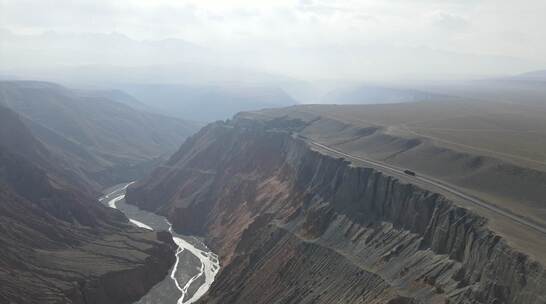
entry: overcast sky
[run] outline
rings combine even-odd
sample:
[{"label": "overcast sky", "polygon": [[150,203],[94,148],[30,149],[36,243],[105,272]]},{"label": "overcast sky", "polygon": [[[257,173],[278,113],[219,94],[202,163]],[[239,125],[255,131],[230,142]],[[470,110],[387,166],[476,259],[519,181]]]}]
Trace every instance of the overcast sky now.
[{"label": "overcast sky", "polygon": [[[472,73],[472,68],[483,69],[474,74],[516,73],[535,67],[539,69],[546,67],[546,0],[352,0],[336,1],[314,0],[138,0],[0,0],[0,28],[16,34],[37,34],[49,31],[61,33],[120,33],[136,40],[156,40],[168,38],[179,38],[215,50],[236,53],[249,52],[268,69],[303,75],[316,73],[322,76],[329,68],[340,76],[374,77],[395,75],[400,65],[400,74]],[[375,70],[361,73],[351,69],[352,63],[360,70]],[[336,53],[345,58],[336,63]],[[427,57],[436,62],[427,65]],[[475,64],[484,61],[483,67]],[[450,61],[452,54],[458,57]]]}]

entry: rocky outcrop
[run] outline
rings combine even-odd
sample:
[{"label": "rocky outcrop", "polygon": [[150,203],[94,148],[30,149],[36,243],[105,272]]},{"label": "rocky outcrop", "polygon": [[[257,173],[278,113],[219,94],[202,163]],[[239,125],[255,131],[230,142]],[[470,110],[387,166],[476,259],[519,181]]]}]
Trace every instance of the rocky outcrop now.
[{"label": "rocky outcrop", "polygon": [[150,178],[128,189],[128,202],[168,216],[176,229],[181,232],[202,234],[221,258],[222,270],[202,303],[477,303],[546,303],[546,273],[543,266],[509,247],[505,241],[487,227],[485,219],[455,204],[444,197],[368,168],[356,167],[344,160],[325,155],[313,150],[290,133],[301,128],[301,121],[257,121],[238,117],[231,122],[211,124],[189,139],[165,166],[157,169]]}]

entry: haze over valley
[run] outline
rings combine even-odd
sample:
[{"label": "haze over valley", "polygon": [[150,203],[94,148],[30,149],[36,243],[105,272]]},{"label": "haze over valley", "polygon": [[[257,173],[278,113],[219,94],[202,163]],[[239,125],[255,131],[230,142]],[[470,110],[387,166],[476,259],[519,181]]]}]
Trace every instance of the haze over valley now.
[{"label": "haze over valley", "polygon": [[546,304],[546,26],[544,1],[466,1],[286,0],[274,1],[164,0],[76,1],[0,0],[0,304],[96,304],[283,303],[322,304]]}]

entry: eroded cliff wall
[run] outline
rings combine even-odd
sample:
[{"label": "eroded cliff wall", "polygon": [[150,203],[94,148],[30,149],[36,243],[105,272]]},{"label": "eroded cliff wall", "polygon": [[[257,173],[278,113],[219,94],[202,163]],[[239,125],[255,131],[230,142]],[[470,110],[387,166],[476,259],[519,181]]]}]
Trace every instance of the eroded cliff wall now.
[{"label": "eroded cliff wall", "polygon": [[369,168],[354,167],[346,161],[322,154],[309,148],[306,143],[292,135],[302,125],[298,120],[261,122],[245,119],[236,119],[232,122],[211,124],[189,139],[166,165],[156,170],[149,179],[137,184],[128,190],[128,201],[143,208],[167,215],[180,232],[201,234],[221,257],[222,270],[203,302],[210,303],[528,303],[546,303],[546,274],[542,266],[510,248],[502,238],[486,227],[486,220],[456,205],[442,196],[405,183]]}]

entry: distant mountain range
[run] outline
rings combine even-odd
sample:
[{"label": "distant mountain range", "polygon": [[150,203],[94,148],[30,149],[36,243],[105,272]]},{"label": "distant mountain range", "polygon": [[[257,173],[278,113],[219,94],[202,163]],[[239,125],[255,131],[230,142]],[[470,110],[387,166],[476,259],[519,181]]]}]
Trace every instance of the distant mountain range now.
[{"label": "distant mountain range", "polygon": [[546,70],[541,70],[527,73],[501,77],[477,79],[478,80],[454,81],[430,83],[413,86],[421,90],[431,92],[438,94],[444,94],[452,96],[457,96],[464,99],[485,100],[497,102],[507,102],[525,104],[544,105],[546,100]]},{"label": "distant mountain range", "polygon": [[0,29],[0,36],[3,46],[1,51],[4,57],[12,59],[3,67],[8,68],[14,66],[25,67],[38,67],[51,66],[62,62],[62,66],[73,65],[86,65],[103,64],[107,62],[116,62],[119,66],[136,65],[140,66],[151,64],[170,64],[182,62],[191,62],[197,60],[211,60],[215,57],[210,50],[180,39],[171,39],[140,41],[134,40],[125,35],[118,33],[103,34],[99,33],[83,33],[75,34],[50,31],[33,35],[22,35],[13,33],[7,30]]},{"label": "distant mountain range", "polygon": [[[0,38],[2,45],[0,57],[10,59],[2,61],[2,69],[13,75],[22,75],[26,79],[43,79],[53,81],[61,80],[42,77],[47,73],[28,73],[30,69],[43,71],[49,69],[48,73],[58,74],[62,70],[74,69],[68,78],[81,78],[78,67],[111,66],[114,71],[120,68],[129,68],[111,77],[128,81],[135,75],[131,70],[150,67],[148,81],[158,77],[155,71],[176,66],[191,66],[186,73],[170,74],[163,79],[155,79],[156,83],[180,83],[197,78],[211,82],[221,78],[225,81],[246,79],[255,82],[259,75],[273,74],[290,75],[303,79],[330,79],[334,78],[375,80],[398,79],[400,75],[408,79],[450,79],[480,75],[498,75],[529,70],[536,67],[536,63],[520,58],[484,54],[466,53],[460,50],[442,50],[421,46],[402,46],[396,42],[384,44],[375,43],[351,45],[284,46],[279,44],[272,47],[258,45],[232,48],[225,45],[202,45],[179,38],[172,38],[156,40],[137,40],[118,32],[104,33],[76,33],[49,31],[32,34],[23,34],[0,28]],[[206,69],[219,71],[222,77],[207,72],[207,77],[201,77]],[[254,77],[247,77],[241,71],[255,71]],[[222,73],[222,69],[240,70],[236,73]],[[96,77],[93,81],[104,81],[106,78]]]},{"label": "distant mountain range", "polygon": [[[294,105],[299,103],[278,87],[268,86],[234,85],[188,85],[150,84],[148,85],[130,85],[122,86],[123,90],[138,98],[144,105],[161,113],[192,121],[200,121],[207,122],[228,119],[238,112]],[[131,101],[126,102],[132,106]]]},{"label": "distant mountain range", "polygon": [[24,123],[49,151],[57,157],[64,168],[91,188],[96,190],[137,176],[174,151],[183,140],[197,130],[198,125],[174,118],[139,110],[136,101],[131,101],[136,107],[127,106],[129,96],[120,92],[90,91],[73,90],[51,83],[27,81],[0,82],[0,102],[20,114]]},{"label": "distant mountain range", "polygon": [[349,86],[335,89],[323,96],[320,103],[327,104],[372,104],[395,103],[419,101],[436,100],[444,99],[447,97],[442,95],[416,90],[364,84]]},{"label": "distant mountain range", "polygon": [[537,70],[539,71],[534,71],[518,75],[517,75],[511,78],[515,79],[525,80],[534,81],[545,81],[546,83],[546,70]]}]

